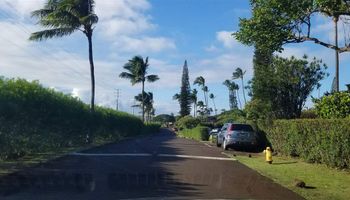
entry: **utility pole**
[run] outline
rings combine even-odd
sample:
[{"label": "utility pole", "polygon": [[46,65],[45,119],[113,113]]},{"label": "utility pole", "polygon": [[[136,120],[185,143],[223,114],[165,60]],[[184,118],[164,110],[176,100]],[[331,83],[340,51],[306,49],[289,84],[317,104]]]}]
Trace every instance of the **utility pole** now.
[{"label": "utility pole", "polygon": [[120,89],[116,89],[116,108],[117,112],[119,109],[119,101],[120,93]]}]

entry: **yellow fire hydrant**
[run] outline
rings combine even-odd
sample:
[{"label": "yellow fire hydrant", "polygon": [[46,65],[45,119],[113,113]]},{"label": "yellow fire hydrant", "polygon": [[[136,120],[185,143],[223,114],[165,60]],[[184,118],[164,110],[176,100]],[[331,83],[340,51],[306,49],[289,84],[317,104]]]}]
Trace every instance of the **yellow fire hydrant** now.
[{"label": "yellow fire hydrant", "polygon": [[265,159],[267,163],[272,164],[272,160],[273,162],[272,157],[272,152],[270,147],[267,147],[266,150],[262,151],[265,153]]}]

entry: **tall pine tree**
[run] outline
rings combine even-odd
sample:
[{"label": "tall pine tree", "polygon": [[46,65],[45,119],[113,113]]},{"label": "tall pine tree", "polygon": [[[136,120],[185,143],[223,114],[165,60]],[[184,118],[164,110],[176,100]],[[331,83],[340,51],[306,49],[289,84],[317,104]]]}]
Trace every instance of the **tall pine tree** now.
[{"label": "tall pine tree", "polygon": [[192,103],[190,86],[189,79],[189,73],[187,64],[187,60],[186,59],[183,67],[182,80],[181,90],[179,96],[178,94],[178,99],[180,106],[180,115],[183,116],[189,115],[191,111],[191,103]]}]

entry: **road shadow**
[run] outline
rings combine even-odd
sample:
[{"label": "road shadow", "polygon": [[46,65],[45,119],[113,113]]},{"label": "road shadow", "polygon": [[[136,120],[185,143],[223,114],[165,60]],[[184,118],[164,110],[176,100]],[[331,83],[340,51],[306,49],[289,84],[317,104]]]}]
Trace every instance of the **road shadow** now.
[{"label": "road shadow", "polygon": [[[184,182],[179,179],[180,174],[175,173],[168,167],[179,162],[184,158],[161,158],[156,156],[140,157],[84,156],[78,156],[68,155],[13,173],[0,178],[0,199],[88,199],[97,199],[156,198],[187,197],[200,195],[198,188],[199,184]],[[171,146],[169,142],[176,138],[175,134],[166,129],[162,129],[159,134],[130,139],[113,144],[97,147],[83,151],[85,153],[145,153],[152,154],[156,152],[160,152],[170,154],[179,154],[178,149]]]}]

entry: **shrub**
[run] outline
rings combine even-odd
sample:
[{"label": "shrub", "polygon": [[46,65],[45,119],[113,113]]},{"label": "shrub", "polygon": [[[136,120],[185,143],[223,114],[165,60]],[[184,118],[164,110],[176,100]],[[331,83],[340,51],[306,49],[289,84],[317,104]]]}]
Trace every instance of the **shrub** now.
[{"label": "shrub", "polygon": [[266,130],[267,135],[275,150],[285,155],[299,156],[309,162],[326,164],[333,167],[346,168],[350,166],[350,119],[300,119],[298,120],[276,120],[271,127]]},{"label": "shrub", "polygon": [[181,131],[180,132],[181,135],[187,138],[189,138],[201,141],[207,141],[209,138],[209,128],[207,127],[201,126],[197,126],[197,127],[190,129],[185,129]]},{"label": "shrub", "polygon": [[88,106],[76,98],[64,94],[41,86],[37,81],[31,82],[21,79],[8,79],[0,78],[0,159],[15,158],[28,153],[45,152],[64,147],[79,146],[86,144],[86,136],[89,132],[90,137],[95,141],[100,141],[110,142],[115,141],[122,137],[141,134],[144,126],[141,120],[129,114],[97,106],[95,112],[91,113]]},{"label": "shrub", "polygon": [[221,127],[224,123],[233,122],[244,122],[245,120],[245,113],[242,111],[237,109],[235,110],[227,111],[220,114],[217,118],[217,120],[215,124],[216,127]]},{"label": "shrub", "polygon": [[322,118],[329,118],[327,119],[334,118],[345,118],[350,116],[350,93],[348,92],[339,92],[331,95],[325,96],[320,99],[314,100],[315,104],[315,108],[318,115]]},{"label": "shrub", "polygon": [[318,118],[318,116],[315,109],[309,109],[305,110],[302,110],[300,118],[305,119],[313,119]]},{"label": "shrub", "polygon": [[175,124],[176,126],[179,130],[186,129],[191,129],[197,126],[200,122],[201,121],[197,118],[193,118],[193,117],[188,115],[188,116],[183,117],[178,120]]}]

